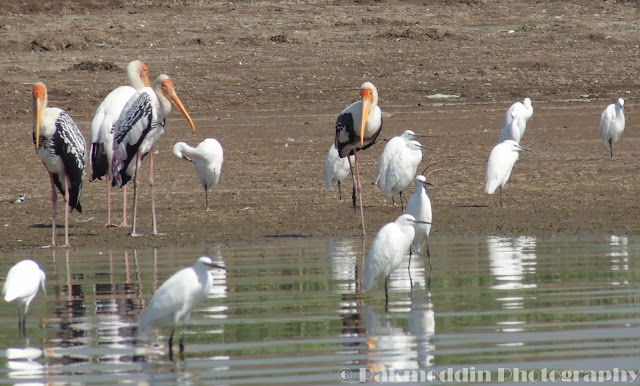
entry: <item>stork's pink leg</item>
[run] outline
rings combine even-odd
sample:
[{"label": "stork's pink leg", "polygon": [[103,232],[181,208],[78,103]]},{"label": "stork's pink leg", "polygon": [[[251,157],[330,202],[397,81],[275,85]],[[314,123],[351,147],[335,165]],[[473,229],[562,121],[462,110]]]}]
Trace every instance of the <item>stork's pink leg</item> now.
[{"label": "stork's pink leg", "polygon": [[359,199],[361,215],[362,225],[362,236],[364,237],[366,234],[365,227],[363,210],[363,206],[361,194],[361,185],[359,175],[359,170],[356,150],[354,147],[354,156],[356,172],[357,184],[357,190]]},{"label": "stork's pink leg", "polygon": [[150,163],[149,180],[151,200],[152,222],[152,231],[153,235],[159,235],[159,232],[157,230],[157,226],[155,206],[154,187],[154,176],[153,178],[154,170],[154,161],[153,163],[154,158],[153,156],[154,148],[152,147],[150,151]]},{"label": "stork's pink leg", "polygon": [[54,180],[54,175],[51,173],[49,173],[52,191],[52,240],[51,247],[57,247],[56,236],[56,222],[57,202],[57,195],[56,188]]},{"label": "stork's pink leg", "polygon": [[137,214],[137,199],[138,197],[137,192],[138,176],[138,172],[140,161],[139,163],[140,156],[139,151],[136,155],[136,165],[133,184],[134,184],[134,197],[133,212],[132,229],[130,235],[133,236],[141,236],[143,235],[136,232]]},{"label": "stork's pink leg", "polygon": [[68,216],[69,218],[70,207],[69,203],[70,199],[70,191],[69,193],[70,185],[68,176],[65,171],[64,175],[65,185],[65,193],[64,197],[65,205],[64,207],[65,211],[65,246],[70,248],[69,235],[69,221]]},{"label": "stork's pink leg", "polygon": [[108,172],[106,177],[107,187],[107,193],[108,213],[108,220],[106,225],[104,226],[109,227],[115,227],[112,223],[111,214],[112,210],[111,203],[111,178]]},{"label": "stork's pink leg", "polygon": [[122,223],[118,226],[121,227],[129,227],[130,225],[128,224],[127,217],[127,186],[126,184],[123,188],[123,218]]}]

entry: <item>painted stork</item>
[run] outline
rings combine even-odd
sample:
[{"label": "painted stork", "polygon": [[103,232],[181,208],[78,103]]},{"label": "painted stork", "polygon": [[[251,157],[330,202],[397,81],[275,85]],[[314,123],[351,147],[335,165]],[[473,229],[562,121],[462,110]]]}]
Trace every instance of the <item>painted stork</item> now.
[{"label": "painted stork", "polygon": [[120,116],[114,126],[113,156],[110,171],[112,179],[112,185],[124,186],[134,176],[134,203],[131,236],[141,236],[136,232],[137,214],[137,175],[142,160],[148,153],[150,156],[150,167],[149,176],[152,216],[152,231],[154,235],[158,235],[157,228],[155,210],[153,168],[153,147],[164,131],[165,120],[171,111],[173,105],[177,107],[187,120],[192,129],[195,130],[195,126],[192,120],[175,91],[173,83],[167,75],[161,74],[154,81],[153,88],[147,87],[142,89],[128,101]]},{"label": "painted stork", "polygon": [[184,142],[177,142],[172,149],[174,155],[184,159],[193,163],[198,177],[202,183],[205,193],[206,207],[206,211],[210,211],[208,197],[208,191],[217,185],[220,177],[223,160],[223,148],[217,140],[212,138],[208,138],[203,141],[195,148],[190,146]]},{"label": "painted stork", "polygon": [[[363,236],[366,234],[365,229],[359,172],[357,156],[357,151],[364,150],[374,144],[382,128],[382,113],[378,104],[378,95],[376,87],[371,82],[366,82],[361,85],[360,90],[361,100],[353,103],[343,110],[338,116],[336,123],[336,131],[335,142],[340,157],[342,158],[353,155],[355,161],[356,177],[352,174],[354,186],[356,186],[359,199],[362,224],[362,232]],[[358,131],[357,124],[361,125]]]},{"label": "painted stork", "polygon": [[57,246],[56,235],[56,219],[57,199],[56,186],[64,197],[65,203],[65,246],[69,246],[68,217],[69,211],[75,209],[81,214],[82,210],[80,202],[86,158],[86,147],[84,137],[72,119],[65,111],[58,108],[47,108],[48,99],[46,86],[40,82],[34,85],[33,90],[34,115],[33,138],[37,155],[42,161],[49,173],[52,191],[52,246]]},{"label": "painted stork", "polygon": [[[150,87],[147,64],[139,60],[133,60],[127,66],[127,78],[130,86],[121,86],[110,92],[97,109],[90,128],[91,150],[90,162],[92,171],[90,181],[106,176],[107,188],[107,203],[108,219],[106,227],[113,227],[111,216],[111,177],[109,173],[113,151],[113,134],[112,127],[118,119],[128,100],[144,87]],[[123,190],[123,220],[119,227],[128,227],[127,218],[127,190],[126,185]]]},{"label": "painted stork", "polygon": [[611,104],[607,106],[601,115],[599,126],[599,131],[602,137],[603,143],[603,147],[606,149],[610,149],[611,158],[613,158],[612,144],[618,141],[625,127],[624,102],[623,98],[619,98],[616,104]]}]

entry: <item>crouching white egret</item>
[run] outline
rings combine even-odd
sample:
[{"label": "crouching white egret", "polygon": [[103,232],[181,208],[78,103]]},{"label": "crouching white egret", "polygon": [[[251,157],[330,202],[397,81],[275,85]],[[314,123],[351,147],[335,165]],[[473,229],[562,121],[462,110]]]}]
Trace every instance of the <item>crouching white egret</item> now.
[{"label": "crouching white egret", "polygon": [[509,179],[513,167],[519,156],[519,152],[524,150],[533,153],[533,150],[519,145],[514,140],[507,140],[497,144],[493,149],[490,154],[486,169],[485,184],[485,192],[492,195],[498,187],[500,190],[500,206],[503,207],[502,193],[502,189]]},{"label": "crouching white egret", "polygon": [[183,318],[183,327],[179,344],[181,355],[184,351],[184,333],[194,308],[207,297],[211,288],[212,280],[208,270],[215,269],[227,269],[222,266],[214,263],[209,257],[201,256],[192,267],[183,268],[168,279],[160,286],[153,296],[139,323],[139,332],[144,333],[153,328],[172,322],[173,324],[168,342],[170,355],[172,351],[174,331],[179,320]]},{"label": "crouching white egret", "polygon": [[177,142],[172,149],[173,154],[178,157],[189,161],[193,163],[197,174],[202,184],[205,191],[206,211],[210,211],[208,197],[208,191],[217,185],[221,174],[221,169],[223,161],[223,148],[217,140],[212,138],[207,138],[201,142],[195,149],[184,142]]},{"label": "crouching white egret", "polygon": [[46,296],[46,291],[45,286],[46,276],[45,272],[41,270],[38,264],[32,260],[23,260],[13,266],[9,271],[2,291],[5,301],[10,302],[16,300],[18,307],[18,326],[20,334],[26,334],[26,315],[30,304],[38,292],[39,287],[41,287]]}]

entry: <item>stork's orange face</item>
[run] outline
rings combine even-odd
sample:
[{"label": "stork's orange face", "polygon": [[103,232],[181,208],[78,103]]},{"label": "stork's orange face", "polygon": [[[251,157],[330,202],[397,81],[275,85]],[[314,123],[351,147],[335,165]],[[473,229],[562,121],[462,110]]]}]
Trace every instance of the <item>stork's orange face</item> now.
[{"label": "stork's orange face", "polygon": [[370,88],[363,88],[360,90],[360,94],[362,101],[361,125],[360,134],[360,143],[362,147],[364,140],[364,133],[367,120],[373,101],[373,90]]},{"label": "stork's orange face", "polygon": [[164,79],[161,84],[163,95],[180,111],[190,124],[191,128],[195,131],[195,126],[190,116],[183,105],[180,99],[175,91],[173,83],[170,79]]},{"label": "stork's orange face", "polygon": [[46,103],[47,91],[45,85],[42,83],[36,83],[33,88],[32,92],[34,103],[35,124],[36,136],[36,148],[40,147],[39,146],[40,128],[41,119],[44,108],[46,108]]}]

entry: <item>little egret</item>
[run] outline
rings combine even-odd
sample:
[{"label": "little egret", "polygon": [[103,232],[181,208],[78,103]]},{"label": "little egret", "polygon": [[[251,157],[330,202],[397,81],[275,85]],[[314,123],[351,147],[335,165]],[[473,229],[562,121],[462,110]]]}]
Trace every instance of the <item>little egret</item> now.
[{"label": "little egret", "polygon": [[[355,163],[356,174],[354,178],[352,173],[353,183],[356,187],[359,198],[362,226],[362,236],[366,233],[365,229],[359,170],[357,156],[357,151],[364,150],[374,144],[382,128],[382,113],[378,104],[378,95],[376,87],[371,82],[366,82],[361,85],[360,90],[361,100],[353,103],[343,110],[338,116],[336,123],[336,129],[335,142],[340,158],[344,158],[353,155]],[[357,124],[361,125],[358,130]]]},{"label": "little egret", "polygon": [[[502,129],[497,142],[500,143],[506,140],[513,140],[518,143],[519,143],[525,132],[527,121],[533,116],[533,109],[530,98],[525,98],[523,102],[517,102],[510,106],[510,107],[506,112],[504,117]],[[517,126],[512,126],[512,121],[517,119]]]},{"label": "little egret", "polygon": [[377,278],[381,276],[385,276],[385,288],[386,308],[388,311],[388,283],[391,273],[395,271],[401,263],[404,256],[409,250],[415,235],[415,224],[429,224],[423,221],[417,221],[411,214],[403,214],[397,218],[394,222],[384,225],[378,232],[371,245],[365,261],[362,287],[363,291],[368,291],[373,287]]},{"label": "little egret", "polygon": [[196,170],[197,175],[200,180],[205,192],[206,207],[206,211],[210,211],[208,197],[208,191],[217,185],[220,177],[223,160],[223,149],[219,142],[212,138],[207,138],[194,148],[183,142],[177,142],[173,148],[173,154],[178,157],[185,159],[193,163]]},{"label": "little egret", "polygon": [[411,182],[415,177],[418,166],[422,159],[422,150],[427,149],[431,150],[433,149],[422,145],[417,141],[411,139],[402,148],[398,149],[388,164],[384,181],[385,197],[392,197],[399,192],[401,204],[401,210],[404,211],[402,192]]},{"label": "little egret", "polygon": [[613,158],[613,153],[612,144],[618,141],[625,127],[625,119],[623,107],[624,105],[624,100],[620,97],[615,104],[608,105],[602,113],[601,116],[598,129],[602,137],[603,143],[603,147],[606,149],[610,149],[611,158]]},{"label": "little egret", "polygon": [[412,253],[419,253],[426,244],[426,249],[429,260],[429,265],[431,270],[431,263],[428,240],[428,236],[430,232],[432,219],[432,211],[431,202],[426,192],[427,186],[434,186],[429,183],[424,175],[417,175],[414,181],[415,192],[408,199],[405,213],[412,215],[416,220],[427,222],[430,224],[415,224],[415,235],[409,253],[409,270]]},{"label": "little egret", "polygon": [[[324,173],[323,173],[326,189],[329,190],[337,183],[339,194],[339,199],[342,200],[341,189],[341,183],[350,172],[350,164],[354,161],[352,156],[340,158],[334,142],[329,149],[324,164]],[[355,185],[352,196],[354,209],[355,209]]]},{"label": "little egret", "polygon": [[215,264],[209,257],[201,256],[192,267],[184,268],[173,275],[162,284],[154,294],[139,323],[139,332],[144,333],[153,328],[172,322],[173,324],[168,343],[170,352],[172,352],[174,330],[179,320],[183,318],[183,328],[179,344],[180,348],[180,353],[184,353],[184,333],[194,308],[208,296],[213,281],[208,271],[215,268],[220,269],[226,269],[225,267]]},{"label": "little egret", "polygon": [[46,291],[45,286],[46,276],[37,263],[31,260],[23,260],[13,266],[9,271],[2,291],[5,301],[9,302],[17,300],[18,310],[18,326],[20,333],[26,334],[26,315],[30,304],[38,292],[39,287],[41,287],[46,297]]},{"label": "little egret", "polygon": [[502,194],[502,189],[509,179],[513,167],[519,156],[519,151],[523,151],[534,152],[530,149],[521,146],[513,140],[507,140],[497,144],[493,149],[490,154],[486,169],[485,184],[485,192],[489,194],[493,194],[497,188],[500,188],[500,206],[503,207]]}]

